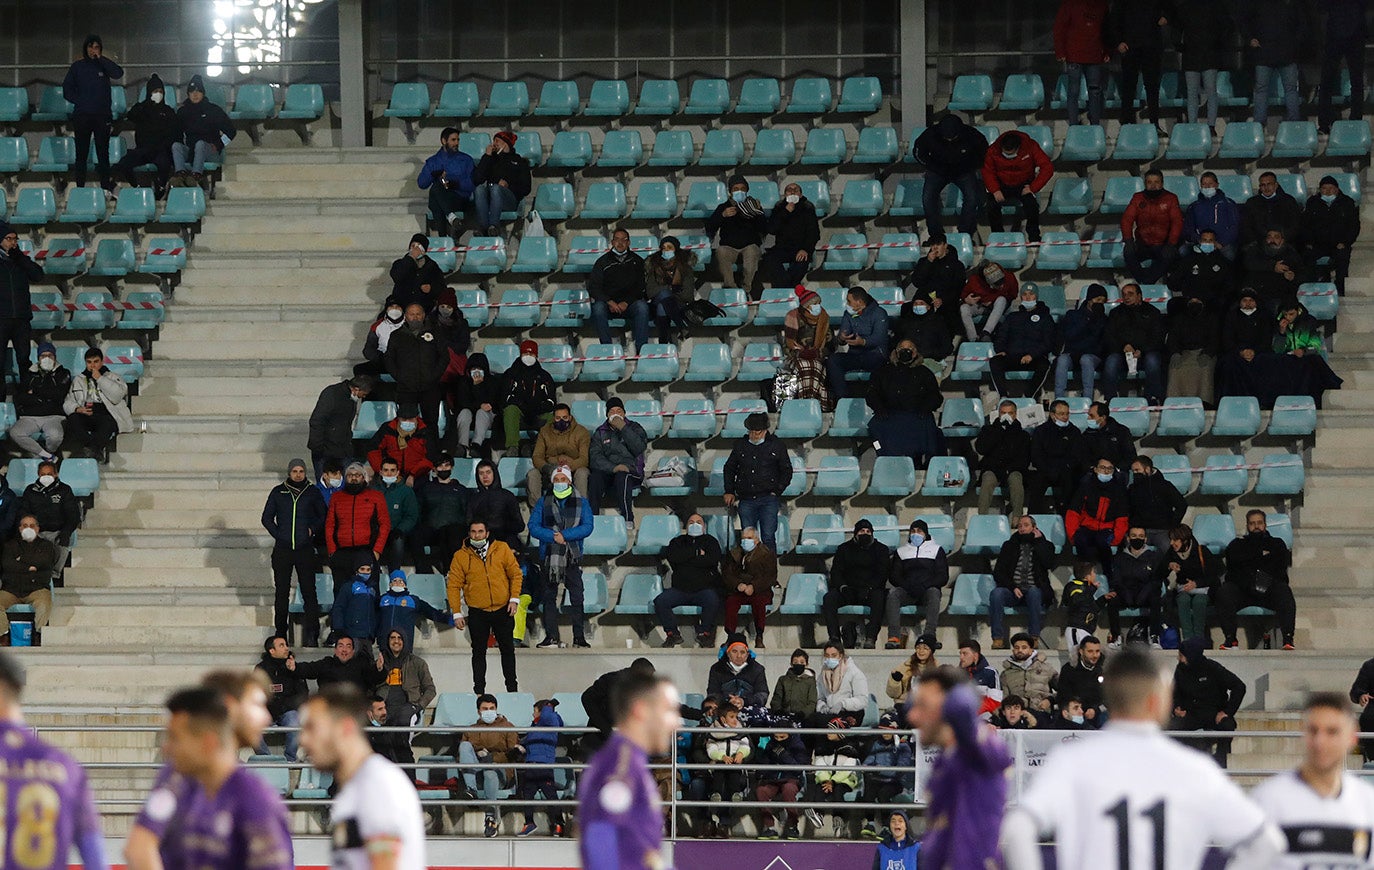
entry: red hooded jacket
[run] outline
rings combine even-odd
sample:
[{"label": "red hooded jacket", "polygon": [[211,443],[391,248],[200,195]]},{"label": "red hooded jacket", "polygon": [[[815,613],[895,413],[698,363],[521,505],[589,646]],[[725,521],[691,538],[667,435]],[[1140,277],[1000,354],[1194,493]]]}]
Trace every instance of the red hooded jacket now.
[{"label": "red hooded jacket", "polygon": [[1109,54],[1105,41],[1105,31],[1108,14],[1108,0],[1063,0],[1056,15],[1053,31],[1054,51],[1056,58],[1072,63],[1085,64],[1100,64],[1107,61]]},{"label": "red hooded jacket", "polygon": [[1142,191],[1134,195],[1122,216],[1121,227],[1124,240],[1134,239],[1144,245],[1157,246],[1167,244],[1175,247],[1179,244],[1184,222],[1177,195],[1165,189],[1158,197],[1149,197]]},{"label": "red hooded jacket", "polygon": [[404,449],[400,445],[399,420],[394,419],[381,427],[374,439],[373,449],[366,456],[374,472],[380,472],[383,460],[388,458],[396,460],[402,477],[421,476],[434,468],[430,448],[431,432],[423,420],[417,420],[417,429],[407,437]]},{"label": "red hooded jacket", "polygon": [[[986,152],[981,173],[987,191],[994,192],[1007,188],[1028,187],[1030,193],[1037,193],[1047,185],[1054,173],[1052,163],[1041,147],[1028,136],[1018,131],[1013,130],[1003,133]],[[1011,144],[1019,146],[1015,157],[1008,158],[1002,152]]]},{"label": "red hooded jacket", "polygon": [[361,492],[355,495],[343,490],[336,491],[330,499],[325,526],[325,536],[328,553],[332,555],[340,548],[364,546],[378,553],[387,541],[391,528],[389,513],[385,499],[381,492],[372,488],[366,488]]}]

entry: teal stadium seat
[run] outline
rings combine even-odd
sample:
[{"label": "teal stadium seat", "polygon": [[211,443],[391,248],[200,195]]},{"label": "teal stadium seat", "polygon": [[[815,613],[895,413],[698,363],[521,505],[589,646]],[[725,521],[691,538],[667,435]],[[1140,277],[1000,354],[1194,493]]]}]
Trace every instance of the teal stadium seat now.
[{"label": "teal stadium seat", "polygon": [[[540,312],[539,301],[539,291],[524,289],[512,288],[503,290],[491,323],[495,327],[505,328],[528,329],[538,325]],[[546,255],[550,253],[556,266],[557,252],[555,243],[546,250]],[[530,237],[522,239],[521,250],[522,254],[526,243],[536,240]],[[519,271],[520,255],[511,271]]]},{"label": "teal stadium seat", "polygon": [[489,343],[480,350],[488,357],[491,373],[505,373],[514,365],[519,355],[518,345],[512,342],[500,342],[498,343]]},{"label": "teal stadium seat", "polygon": [[1124,242],[1120,229],[1093,232],[1085,267],[1092,269],[1125,269],[1124,250]]},{"label": "teal stadium seat", "polygon": [[46,331],[60,328],[64,323],[66,314],[62,294],[56,291],[38,290],[30,290],[30,300],[33,310],[30,326],[33,330]]},{"label": "teal stadium seat", "polygon": [[559,289],[554,292],[548,318],[545,322],[545,326],[556,328],[580,327],[584,321],[590,317],[590,304],[587,292],[583,289]]},{"label": "teal stadium seat", "polygon": [[860,131],[854,155],[851,162],[858,164],[886,165],[897,161],[900,146],[896,130],[890,127],[865,127]]},{"label": "teal stadium seat", "polygon": [[1315,401],[1311,396],[1277,396],[1267,430],[1270,436],[1306,436],[1315,433],[1317,422]]},{"label": "teal stadium seat", "polygon": [[1249,93],[1237,94],[1231,70],[1219,70],[1216,85],[1219,106],[1226,108],[1238,108],[1250,105],[1251,99]]},{"label": "teal stadium seat", "polygon": [[541,350],[540,362],[556,383],[565,383],[573,380],[575,365],[572,348],[566,344],[552,345],[546,344]]},{"label": "teal stadium seat", "polygon": [[357,417],[353,431],[353,438],[358,439],[372,438],[382,425],[395,418],[397,413],[397,403],[386,401],[364,401],[359,404]]},{"label": "teal stadium seat", "polygon": [[1219,158],[1245,160],[1256,160],[1263,156],[1266,145],[1263,126],[1254,121],[1238,121],[1227,123],[1217,156]]},{"label": "teal stadium seat", "polygon": [[1134,194],[1144,189],[1144,183],[1143,178],[1135,176],[1116,176],[1108,178],[1100,211],[1104,214],[1123,214]]},{"label": "teal stadium seat", "polygon": [[651,342],[645,344],[640,354],[630,381],[638,383],[654,383],[665,384],[674,381],[678,378],[680,367],[677,345]]},{"label": "teal stadium seat", "polygon": [[1298,300],[1306,306],[1310,314],[1319,321],[1326,321],[1333,320],[1336,316],[1339,304],[1339,299],[1335,285],[1331,283],[1321,282],[1311,282],[1300,285],[1297,294]]},{"label": "teal stadium seat", "polygon": [[1254,492],[1259,495],[1296,496],[1303,491],[1305,483],[1305,470],[1301,455],[1290,453],[1273,453],[1260,456],[1260,469]]},{"label": "teal stadium seat", "polygon": [[730,356],[730,348],[728,344],[699,342],[694,344],[684,380],[694,382],[720,383],[729,380],[732,369],[732,362]]},{"label": "teal stadium seat", "polygon": [[597,398],[590,400],[575,400],[569,403],[571,412],[574,419],[590,428],[594,428],[600,421],[605,419],[605,403]]},{"label": "teal stadium seat", "polygon": [[1199,183],[1196,177],[1188,175],[1165,175],[1164,180],[1164,188],[1173,193],[1178,197],[1181,204],[1195,202],[1199,196]]},{"label": "teal stadium seat", "polygon": [[69,188],[64,207],[58,218],[58,223],[93,224],[101,222],[105,219],[107,211],[106,197],[103,190],[93,187]]},{"label": "teal stadium seat", "polygon": [[993,352],[992,342],[966,342],[959,346],[956,353],[955,364],[948,376],[953,381],[981,381],[990,370],[989,362]]},{"label": "teal stadium seat", "polygon": [[851,456],[830,456],[821,458],[820,465],[821,470],[817,472],[812,494],[822,496],[845,498],[855,495],[860,491],[861,480],[858,458]]},{"label": "teal stadium seat", "polygon": [[456,271],[457,265],[457,252],[453,250],[455,246],[454,239],[448,236],[428,236],[428,255],[436,264],[445,275]]},{"label": "teal stadium seat", "polygon": [[[505,270],[507,258],[504,239],[500,236],[471,236],[466,244],[470,249],[465,255],[459,271],[465,274],[497,274]],[[488,247],[495,246],[494,250],[471,250],[471,248]]]},{"label": "teal stadium seat", "polygon": [[1043,124],[1018,126],[1017,130],[1036,143],[1047,155],[1053,155],[1053,133],[1051,127]]},{"label": "teal stadium seat", "polygon": [[161,290],[138,290],[124,293],[124,301],[133,307],[125,311],[121,320],[121,328],[128,330],[158,328],[165,318],[165,299]]},{"label": "teal stadium seat", "polygon": [[1301,160],[1308,160],[1315,156],[1318,143],[1318,133],[1315,121],[1281,121],[1278,126],[1270,156],[1277,158],[1295,158]]},{"label": "teal stadium seat", "polygon": [[[270,754],[249,756],[247,769],[264,782],[275,792],[279,795],[284,796],[290,792],[290,769],[286,766],[287,760],[284,755]],[[270,765],[283,765],[279,767]]]},{"label": "teal stadium seat", "polygon": [[1269,512],[1266,516],[1267,528],[1271,535],[1283,541],[1291,550],[1293,546],[1292,519],[1289,514]]},{"label": "teal stadium seat", "polygon": [[673,416],[669,434],[673,438],[696,440],[703,440],[711,437],[715,434],[716,426],[714,411],[714,404],[713,400],[679,399],[673,409]]},{"label": "teal stadium seat", "polygon": [[1205,546],[1215,556],[1223,552],[1228,544],[1237,536],[1234,522],[1230,515],[1225,513],[1215,514],[1197,514],[1192,525],[1194,538]]},{"label": "teal stadium seat", "polygon": [[150,222],[156,215],[156,201],[153,189],[144,187],[133,187],[121,190],[118,194],[115,211],[108,217],[111,224],[140,225]]},{"label": "teal stadium seat", "polygon": [[601,167],[626,168],[638,166],[643,160],[643,145],[639,130],[610,130],[604,137],[601,150],[596,163]]},{"label": "teal stadium seat", "polygon": [[532,462],[529,458],[505,457],[498,462],[498,473],[503,483],[504,488],[518,495],[525,495],[527,474],[532,467]]},{"label": "teal stadium seat", "polygon": [[[317,594],[317,600],[326,613],[333,603],[333,580],[330,574],[324,573],[316,573],[315,579]],[[304,610],[304,604],[299,584],[293,590],[292,597],[289,604],[289,612],[293,614],[302,614]]]},{"label": "teal stadium seat", "polygon": [[609,243],[604,237],[598,236],[579,235],[572,238],[569,251],[563,267],[563,271],[570,274],[589,273],[597,259],[609,249]]},{"label": "teal stadium seat", "polygon": [[594,517],[594,528],[592,534],[585,539],[584,552],[588,555],[619,555],[625,552],[628,545],[627,530],[624,518],[618,515]]},{"label": "teal stadium seat", "polygon": [[1045,100],[1043,80],[1038,75],[1021,73],[1009,75],[1005,80],[998,108],[1003,111],[1014,111],[1037,112],[1043,107]]},{"label": "teal stadium seat", "polygon": [[828,182],[822,180],[808,180],[798,182],[805,197],[811,201],[815,207],[819,218],[823,219],[830,214],[831,205]]},{"label": "teal stadium seat", "polygon": [[726,199],[727,191],[723,182],[717,181],[695,181],[689,186],[686,200],[681,217],[685,219],[704,219],[710,216],[718,205]]},{"label": "teal stadium seat", "polygon": [[947,107],[949,110],[977,113],[991,109],[994,97],[992,80],[990,76],[979,74],[960,75],[955,80]]},{"label": "teal stadium seat", "polygon": [[1305,203],[1309,195],[1309,191],[1305,176],[1301,173],[1279,173],[1277,177],[1280,187],[1296,199],[1300,205]]},{"label": "teal stadium seat", "polygon": [[100,477],[99,468],[96,460],[89,458],[69,458],[62,462],[61,477],[72,489],[75,495],[79,497],[89,497],[98,490]]},{"label": "teal stadium seat", "polygon": [[589,132],[563,130],[555,134],[551,153],[546,163],[548,167],[580,169],[589,166],[592,162],[592,144]]},{"label": "teal stadium seat", "polygon": [[480,98],[476,84],[472,82],[448,82],[443,85],[434,114],[436,118],[447,118],[461,119],[474,117],[479,113],[481,104]]},{"label": "teal stadium seat", "polygon": [[[584,597],[583,614],[588,616],[597,615],[607,610],[609,603],[608,585],[605,575],[599,571],[583,571]],[[561,606],[561,611],[566,614],[571,612],[571,605],[570,596],[565,587]],[[531,695],[531,704],[525,708],[532,711],[533,700]]]},{"label": "teal stadium seat", "polygon": [[651,80],[642,82],[639,100],[634,110],[635,115],[665,117],[677,114],[682,103],[678,83],[673,80]]},{"label": "teal stadium seat", "polygon": [[[556,238],[552,236],[524,236],[521,240],[516,259],[510,271],[516,273],[548,274],[557,268],[558,255]],[[530,308],[531,314],[512,312],[512,315],[522,319],[537,316],[538,308]],[[507,325],[515,325],[506,321]]]},{"label": "teal stadium seat", "polygon": [[24,171],[29,165],[29,153],[26,140],[19,136],[0,137],[0,172],[7,173],[16,173]]},{"label": "teal stadium seat", "polygon": [[177,274],[185,269],[187,260],[185,243],[179,236],[154,236],[147,239],[144,260],[137,271],[146,274],[162,274],[166,275]]},{"label": "teal stadium seat", "polygon": [[1165,153],[1165,159],[1194,162],[1204,160],[1210,155],[1212,144],[1210,127],[1204,123],[1181,123],[1175,125],[1170,132],[1169,141]]},{"label": "teal stadium seat", "polygon": [[71,276],[85,271],[86,267],[85,245],[79,237],[48,237],[45,241],[49,253],[43,263],[46,276]]},{"label": "teal stadium seat", "polygon": [[916,163],[915,156],[915,144],[927,128],[923,125],[917,125],[912,128],[909,141],[906,145],[906,148],[902,155],[902,162],[908,164],[912,164]]},{"label": "teal stadium seat", "polygon": [[792,130],[783,128],[767,128],[759,131],[756,137],[754,147],[749,160],[749,165],[760,166],[785,166],[795,161],[796,147],[795,140]]},{"label": "teal stadium seat", "polygon": [[32,162],[32,170],[36,172],[67,172],[72,168],[75,162],[75,139],[70,136],[46,136],[40,142],[37,158]]},{"label": "teal stadium seat", "polygon": [[815,399],[790,399],[783,406],[778,418],[776,433],[779,438],[811,439],[818,436],[823,428],[823,419],[819,401]]},{"label": "teal stadium seat", "polygon": [[584,205],[580,215],[582,219],[621,220],[628,211],[624,185],[619,182],[594,182],[588,186]]},{"label": "teal stadium seat", "polygon": [[204,192],[199,186],[190,188],[174,188],[168,191],[163,213],[159,218],[159,223],[186,225],[198,223],[204,216],[206,208]]},{"label": "teal stadium seat", "polygon": [[1107,152],[1106,134],[1103,127],[1096,125],[1075,125],[1068,128],[1063,146],[1058,159],[1065,162],[1097,163],[1105,159]]},{"label": "teal stadium seat", "polygon": [[1182,494],[1186,496],[1192,488],[1192,480],[1191,463],[1188,457],[1174,453],[1159,453],[1151,457],[1156,469]]},{"label": "teal stadium seat", "polygon": [[1067,543],[1067,535],[1063,517],[1057,514],[1032,514],[1044,537],[1054,545],[1056,553],[1062,553]]},{"label": "teal stadium seat", "polygon": [[1325,157],[1367,157],[1371,149],[1371,138],[1369,121],[1362,120],[1337,120],[1331,126],[1325,153]]},{"label": "teal stadium seat", "polygon": [[728,112],[730,105],[729,85],[724,79],[716,78],[696,79],[692,84],[684,114],[718,116]]},{"label": "teal stadium seat", "polygon": [[68,329],[88,329],[97,330],[113,328],[119,313],[106,306],[113,304],[113,295],[108,290],[98,290],[77,292],[74,302],[76,307],[67,324]]},{"label": "teal stadium seat", "polygon": [[422,118],[428,115],[430,110],[430,98],[427,85],[423,83],[395,83],[393,87],[389,104],[382,114],[386,117],[410,120]]},{"label": "teal stadium seat", "polygon": [[829,588],[824,574],[795,573],[787,581],[783,601],[779,609],[779,614],[801,616],[815,616],[820,614],[823,599]]},{"label": "teal stadium seat", "polygon": [[490,315],[490,306],[487,292],[482,289],[459,289],[456,294],[457,307],[463,316],[470,328],[475,329],[485,326]]},{"label": "teal stadium seat", "polygon": [[947,554],[953,553],[956,548],[956,540],[952,517],[941,514],[925,514],[916,516],[912,519],[926,522],[932,540],[945,550]]},{"label": "teal stadium seat", "polygon": [[1243,438],[1252,437],[1260,431],[1261,417],[1258,400],[1251,396],[1225,396],[1218,401],[1213,424],[1210,435]]},{"label": "teal stadium seat", "polygon": [[685,130],[662,130],[655,135],[652,153],[647,162],[648,166],[667,168],[683,168],[693,163],[695,146],[690,132]]},{"label": "teal stadium seat", "polygon": [[796,552],[800,555],[832,554],[847,536],[842,517],[832,513],[821,513],[807,516],[803,522]]},{"label": "teal stadium seat", "polygon": [[836,216],[843,216],[869,218],[877,217],[883,211],[884,197],[881,182],[874,180],[850,180],[845,183],[840,204],[836,212]]},{"label": "teal stadium seat", "polygon": [[129,239],[107,239],[98,241],[94,260],[88,274],[95,277],[122,278],[135,270],[137,264],[133,242]]},{"label": "teal stadium seat", "polygon": [[[109,138],[108,155],[109,163],[113,166],[125,157],[128,149],[127,144],[123,137],[116,135]],[[88,151],[87,165],[88,171],[96,171],[96,156],[94,148]],[[210,161],[207,160],[207,168]]]},{"label": "teal stadium seat", "polygon": [[983,423],[983,417],[980,400],[972,398],[951,398],[945,400],[941,409],[940,426],[946,437],[971,438],[978,434]]},{"label": "teal stadium seat", "polygon": [[278,119],[312,121],[320,119],[323,115],[325,105],[322,87],[316,84],[292,84],[287,87],[282,106],[277,115]]},{"label": "teal stadium seat", "polygon": [[777,78],[750,78],[743,81],[735,112],[744,115],[770,115],[778,111],[781,104],[781,92]]},{"label": "teal stadium seat", "polygon": [[1083,248],[1076,233],[1070,232],[1053,231],[1042,233],[1042,246],[1037,250],[1035,264],[1036,268],[1047,271],[1074,272],[1082,262]]},{"label": "teal stadium seat", "polygon": [[974,617],[988,615],[988,604],[992,590],[996,585],[993,576],[989,574],[967,574],[961,573],[955,578],[947,613],[953,616]]},{"label": "teal stadium seat", "polygon": [[842,84],[839,103],[834,110],[838,113],[870,115],[878,111],[882,104],[883,95],[879,78],[872,76],[855,76],[846,78]]},{"label": "teal stadium seat", "polygon": [[754,322],[758,326],[779,326],[783,324],[787,313],[798,305],[797,298],[794,291],[790,288],[765,288],[762,294]]},{"label": "teal stadium seat", "polygon": [[629,89],[627,83],[621,80],[595,80],[592,85],[583,115],[595,117],[618,117],[628,113],[630,105]]},{"label": "teal stadium seat", "polygon": [[275,96],[272,86],[267,84],[243,84],[237,88],[234,106],[228,113],[232,120],[264,120],[272,117],[275,107]]},{"label": "teal stadium seat", "polygon": [[957,457],[933,457],[928,464],[920,492],[923,497],[932,498],[957,498],[962,496],[969,490],[971,475],[967,460],[961,456]]},{"label": "teal stadium seat", "polygon": [[726,409],[724,426],[720,434],[722,438],[731,439],[743,438],[746,434],[744,421],[751,413],[767,413],[767,405],[762,399],[732,399]]},{"label": "teal stadium seat", "polygon": [[33,121],[45,123],[63,123],[69,121],[74,110],[74,105],[64,99],[62,86],[48,85],[41,88],[38,103],[31,116]]},{"label": "teal stadium seat", "polygon": [[802,165],[837,166],[844,162],[847,151],[847,145],[844,130],[837,127],[813,128],[808,132],[805,149],[800,160]]},{"label": "teal stadium seat", "polygon": [[779,344],[768,342],[751,342],[746,345],[740,369],[736,376],[737,380],[747,382],[757,382],[774,376],[780,364],[782,351]]},{"label": "teal stadium seat", "polygon": [[916,472],[912,458],[904,456],[881,456],[876,458],[866,494],[876,496],[889,496],[903,499],[917,492]]},{"label": "teal stadium seat", "polygon": [[1113,160],[1139,162],[1153,161],[1158,155],[1159,147],[1158,134],[1153,124],[1143,123],[1121,125],[1119,130],[1112,156]]},{"label": "teal stadium seat", "polygon": [[633,420],[641,425],[650,439],[662,436],[665,429],[665,423],[662,413],[661,401],[654,399],[625,399],[627,419]]},{"label": "teal stadium seat", "polygon": [[991,556],[999,553],[1003,544],[1010,539],[1011,529],[1008,516],[1000,514],[973,514],[969,518],[962,552],[968,555],[981,556]]},{"label": "teal stadium seat", "polygon": [[1005,268],[1020,270],[1026,266],[1028,259],[1027,237],[1023,232],[990,232],[987,237],[987,245],[985,249],[985,260],[997,263]]},{"label": "teal stadium seat", "polygon": [[641,220],[669,220],[676,216],[678,204],[675,185],[670,182],[642,182],[636,193],[635,204],[630,217]]},{"label": "teal stadium seat", "polygon": [[733,327],[742,325],[748,320],[749,304],[744,290],[737,288],[715,288],[710,291],[709,301],[720,309],[725,314],[708,319],[709,325]]},{"label": "teal stadium seat", "polygon": [[865,268],[869,259],[869,250],[861,247],[850,248],[836,247],[850,245],[863,245],[867,243],[867,237],[862,233],[833,233],[825,243],[830,246],[821,264],[812,268],[827,271],[856,272]]},{"label": "teal stadium seat", "polygon": [[924,213],[922,201],[924,184],[924,177],[900,179],[895,190],[892,204],[888,212],[891,217],[923,217]]},{"label": "teal stadium seat", "polygon": [[1228,197],[1239,203],[1243,203],[1251,197],[1254,193],[1252,181],[1249,176],[1241,174],[1234,174],[1218,173],[1218,179],[1219,187]]},{"label": "teal stadium seat", "polygon": [[919,237],[916,233],[885,233],[879,241],[883,246],[878,249],[873,268],[879,271],[906,271],[912,269],[920,258],[922,250]]},{"label": "teal stadium seat", "polygon": [[736,166],[744,161],[744,145],[742,135],[738,129],[714,129],[707,132],[699,161],[701,166]]},{"label": "teal stadium seat", "polygon": [[436,702],[434,724],[441,727],[468,726],[477,721],[477,708],[476,695],[468,693],[452,693],[447,692],[437,695]]},{"label": "teal stadium seat", "polygon": [[493,83],[484,113],[484,117],[503,118],[519,118],[529,113],[530,99],[527,84],[522,81],[500,81]]},{"label": "teal stadium seat", "polygon": [[1206,417],[1201,399],[1197,397],[1170,397],[1165,399],[1155,434],[1159,436],[1184,437],[1189,438],[1200,436],[1206,427]]},{"label": "teal stadium seat", "polygon": [[27,89],[22,87],[5,87],[0,89],[0,122],[14,123],[21,121],[28,115],[30,106]]},{"label": "teal stadium seat", "polygon": [[572,184],[565,182],[544,182],[536,188],[533,208],[538,212],[543,220],[564,220],[572,216],[575,209],[575,194]]},{"label": "teal stadium seat", "polygon": [[1339,189],[1358,203],[1361,199],[1361,178],[1358,173],[1344,172],[1334,172],[1329,173],[1335,180]]},{"label": "teal stadium seat", "polygon": [[577,114],[581,104],[581,98],[577,83],[573,81],[546,81],[541,87],[538,104],[532,114],[539,116],[568,117]]},{"label": "teal stadium seat", "polygon": [[1199,489],[1200,494],[1227,498],[1238,497],[1246,491],[1248,484],[1248,470],[1231,467],[1244,461],[1243,457],[1233,455],[1207,456]]},{"label": "teal stadium seat", "polygon": [[808,77],[796,79],[793,83],[789,101],[782,113],[787,114],[821,115],[829,112],[834,101],[830,79]]}]

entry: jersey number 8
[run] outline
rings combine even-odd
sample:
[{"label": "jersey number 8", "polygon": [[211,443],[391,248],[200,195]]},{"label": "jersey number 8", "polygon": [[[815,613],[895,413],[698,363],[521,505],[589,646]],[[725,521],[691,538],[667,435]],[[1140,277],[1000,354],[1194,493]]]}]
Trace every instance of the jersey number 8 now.
[{"label": "jersey number 8", "polygon": [[[4,819],[3,814],[8,806],[8,784],[0,779],[0,864],[6,854],[11,854],[16,864],[25,870],[44,870],[51,867],[56,856],[56,829],[60,806],[59,796],[53,786],[40,782],[29,782],[18,790],[15,801],[15,820]],[[11,843],[5,840],[11,836]]]}]

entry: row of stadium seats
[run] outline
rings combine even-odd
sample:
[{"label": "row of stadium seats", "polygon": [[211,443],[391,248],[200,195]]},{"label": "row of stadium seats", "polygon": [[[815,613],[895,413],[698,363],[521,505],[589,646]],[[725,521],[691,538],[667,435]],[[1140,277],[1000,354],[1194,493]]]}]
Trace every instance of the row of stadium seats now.
[{"label": "row of stadium seats", "polygon": [[187,226],[199,223],[204,216],[206,208],[205,192],[197,187],[179,187],[169,189],[162,211],[158,214],[154,190],[144,187],[127,188],[120,191],[113,211],[109,210],[105,192],[97,187],[72,187],[67,190],[62,208],[59,212],[57,191],[51,186],[24,186],[19,189],[12,210],[7,192],[0,188],[0,217],[17,226],[41,227],[53,223],[66,223],[87,226],[107,223],[118,227],[136,228],[146,224],[161,224]]},{"label": "row of stadium seats", "polygon": [[[272,119],[313,121],[323,117],[325,104],[322,86],[310,84],[294,84],[286,87],[279,106],[277,97],[282,87],[270,84],[243,84],[232,90],[228,84],[206,82],[206,98],[227,111],[231,119],[249,121]],[[29,91],[23,87],[0,87],[0,122],[15,123],[30,120],[34,122],[59,124],[70,121],[74,106],[64,99],[61,85],[46,85],[41,88],[37,102],[31,106]],[[116,84],[111,86],[112,111],[116,120],[123,117],[129,105],[128,95],[125,86]],[[178,106],[176,85],[164,84],[165,104]],[[146,99],[146,83],[137,93],[136,101]]]},{"label": "row of stadium seats", "polygon": [[[143,261],[139,264],[134,242],[129,239],[102,238],[93,246],[88,246],[78,237],[49,236],[40,241],[44,247],[35,250],[47,251],[40,261],[47,278],[67,278],[82,275],[117,280],[134,273],[161,276],[176,275],[186,267],[186,243],[178,236],[152,236],[145,239]],[[34,245],[26,239],[22,246],[30,249]]]},{"label": "row of stadium seats", "polygon": [[[132,386],[142,377],[144,370],[144,354],[140,345],[128,343],[106,343],[102,347],[105,353],[105,364]],[[75,374],[85,369],[84,354],[90,345],[84,343],[77,345],[55,344],[58,364]],[[0,424],[6,430],[17,419],[14,404],[10,402],[0,402]],[[18,382],[18,371],[13,348],[5,352],[7,360],[6,382],[11,385]],[[30,360],[37,358],[36,343],[30,346]]]}]

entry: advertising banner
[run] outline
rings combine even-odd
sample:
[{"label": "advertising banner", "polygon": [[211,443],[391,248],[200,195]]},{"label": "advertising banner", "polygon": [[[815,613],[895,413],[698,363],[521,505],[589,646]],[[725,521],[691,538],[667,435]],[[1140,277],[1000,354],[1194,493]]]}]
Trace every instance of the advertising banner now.
[{"label": "advertising banner", "polygon": [[810,841],[782,842],[776,841],[762,842],[678,841],[674,847],[674,870],[778,870],[866,870],[871,867],[876,851],[875,844],[831,843]]}]

